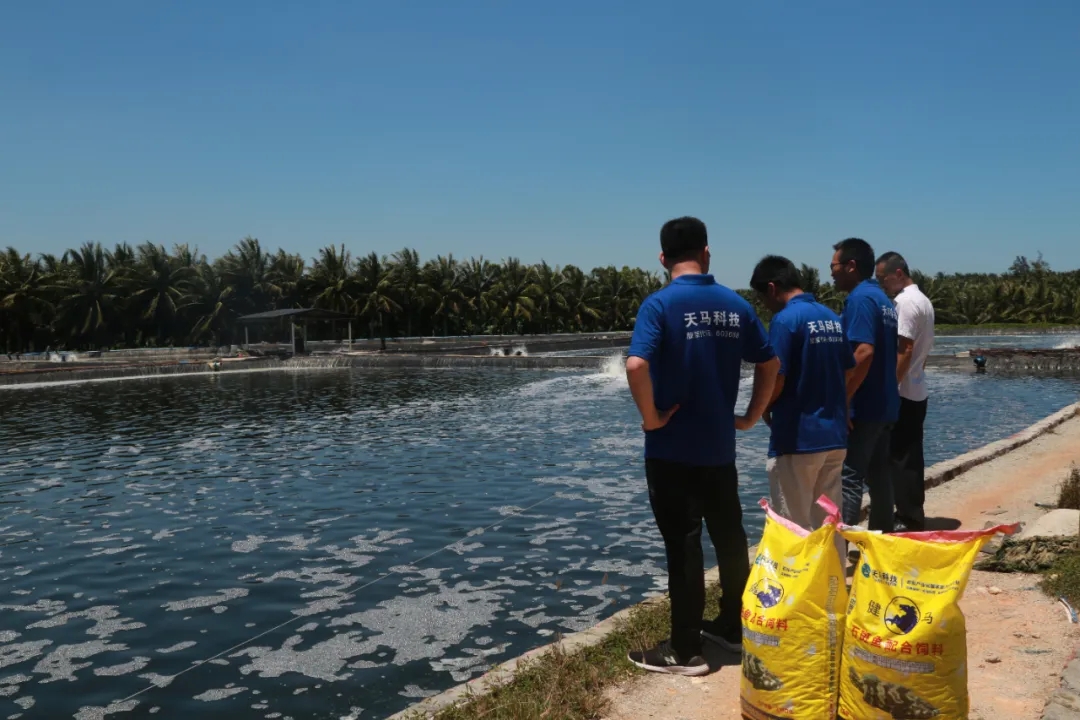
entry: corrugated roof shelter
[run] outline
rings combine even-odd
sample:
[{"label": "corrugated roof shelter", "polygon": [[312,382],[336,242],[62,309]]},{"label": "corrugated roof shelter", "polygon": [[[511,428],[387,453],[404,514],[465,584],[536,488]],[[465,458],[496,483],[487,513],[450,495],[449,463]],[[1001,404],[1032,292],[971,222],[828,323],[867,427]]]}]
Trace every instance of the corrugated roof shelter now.
[{"label": "corrugated roof shelter", "polygon": [[[352,316],[335,311],[317,308],[293,308],[274,310],[242,316],[237,321],[245,326],[245,347],[249,344],[248,335],[248,325],[252,323],[267,322],[288,318],[291,330],[291,342],[294,353],[303,353],[307,338],[306,321],[316,321],[337,320],[348,321],[348,329],[349,347],[352,347]],[[302,334],[299,340],[296,336],[296,326],[299,322],[302,326]]]},{"label": "corrugated roof shelter", "polygon": [[238,322],[245,324],[255,322],[272,320],[291,316],[297,320],[350,320],[352,316],[340,312],[316,308],[293,308],[291,309],[279,309],[242,316],[238,318]]}]

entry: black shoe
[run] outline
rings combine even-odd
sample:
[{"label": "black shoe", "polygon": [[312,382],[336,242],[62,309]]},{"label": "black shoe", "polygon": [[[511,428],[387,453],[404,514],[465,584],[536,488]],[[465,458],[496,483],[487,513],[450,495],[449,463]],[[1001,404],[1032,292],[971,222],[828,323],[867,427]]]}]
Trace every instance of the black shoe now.
[{"label": "black shoe", "polygon": [[741,624],[737,624],[725,626],[715,621],[703,621],[702,634],[705,638],[718,644],[727,651],[735,653],[741,653],[742,647],[742,629]]},{"label": "black shoe", "polygon": [[701,676],[709,673],[709,666],[702,656],[696,655],[684,661],[672,647],[670,641],[664,640],[654,648],[644,651],[633,651],[628,654],[628,659],[637,666],[648,671],[686,676]]},{"label": "black shoe", "polygon": [[924,523],[910,520],[897,516],[894,520],[894,526],[893,533],[925,532],[925,527]]}]

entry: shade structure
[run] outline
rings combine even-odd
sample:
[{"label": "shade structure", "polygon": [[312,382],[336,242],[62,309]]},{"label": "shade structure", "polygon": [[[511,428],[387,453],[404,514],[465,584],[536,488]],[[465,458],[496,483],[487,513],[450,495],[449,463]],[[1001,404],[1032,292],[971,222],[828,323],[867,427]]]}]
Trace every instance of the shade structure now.
[{"label": "shade structure", "polygon": [[284,318],[291,318],[295,322],[307,320],[349,320],[353,317],[345,313],[317,308],[294,308],[274,310],[242,316],[237,319],[240,323],[251,323],[274,320]]},{"label": "shade structure", "polygon": [[[352,316],[344,313],[317,308],[294,308],[273,310],[239,317],[238,322],[245,325],[245,347],[249,344],[247,326],[254,323],[288,319],[290,327],[291,343],[294,353],[305,353],[307,340],[306,321],[348,321],[348,348],[352,348]],[[296,336],[296,324],[301,324],[303,331],[299,340]]]}]

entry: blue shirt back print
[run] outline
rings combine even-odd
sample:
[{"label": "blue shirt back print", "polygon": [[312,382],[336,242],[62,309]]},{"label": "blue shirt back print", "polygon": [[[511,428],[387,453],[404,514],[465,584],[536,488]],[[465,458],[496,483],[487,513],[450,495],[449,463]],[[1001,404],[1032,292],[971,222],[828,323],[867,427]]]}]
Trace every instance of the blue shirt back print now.
[{"label": "blue shirt back print", "polygon": [[862,342],[873,345],[874,351],[871,365],[866,377],[852,400],[851,418],[858,421],[891,423],[897,421],[900,403],[896,371],[898,338],[897,333],[898,319],[894,304],[885,294],[876,280],[870,278],[860,283],[847,297],[842,317],[846,335],[853,348]]},{"label": "blue shirt back print", "polygon": [[834,312],[816,301],[812,294],[803,293],[791,299],[785,308],[775,315],[770,324],[770,341],[781,364],[780,373],[783,377],[783,389],[771,409],[770,457],[788,454],[821,452],[846,447],[848,432],[847,422],[846,371],[854,366],[854,356],[844,334],[842,322]]},{"label": "blue shirt back print", "polygon": [[735,459],[734,408],[738,393],[742,362],[757,363],[768,361],[774,356],[764,328],[749,303],[733,291],[717,283],[711,275],[682,275],[646,299],[639,310],[628,354],[648,361],[656,407],[662,411],[678,404],[680,408],[665,427],[645,434],[645,457],[697,466],[719,466],[733,463]]}]

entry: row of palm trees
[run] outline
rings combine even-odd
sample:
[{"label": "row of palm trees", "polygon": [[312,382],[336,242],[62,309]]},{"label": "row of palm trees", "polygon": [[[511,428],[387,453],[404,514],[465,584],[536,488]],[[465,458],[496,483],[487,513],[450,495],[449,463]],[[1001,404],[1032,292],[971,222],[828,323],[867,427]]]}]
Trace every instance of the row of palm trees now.
[{"label": "row of palm trees", "polygon": [[[587,273],[574,266],[526,265],[513,257],[497,264],[482,258],[460,261],[448,255],[422,261],[416,251],[407,248],[386,257],[373,252],[356,258],[343,245],[323,248],[309,266],[300,255],[267,251],[257,239],[247,238],[214,262],[184,244],[171,251],[149,242],[134,248],[123,243],[110,250],[91,242],[60,256],[23,254],[12,248],[0,255],[0,349],[11,352],[48,348],[94,348],[236,343],[244,336],[236,321],[239,316],[271,309],[313,306],[345,313],[356,319],[369,337],[391,336],[583,332],[631,329],[641,300],[664,283],[662,275],[635,268],[598,267]],[[914,275],[936,306],[938,322],[964,324],[1003,323],[1080,323],[1080,272],[1052,272],[1041,257],[1032,262],[1021,256],[1005,274]],[[844,298],[805,264],[802,268],[804,288],[838,310]],[[756,304],[752,292],[739,291]]]},{"label": "row of palm trees", "polygon": [[482,258],[460,261],[448,255],[422,262],[417,252],[407,248],[386,257],[373,252],[357,258],[343,246],[323,247],[309,266],[300,255],[267,251],[256,238],[247,238],[214,262],[184,244],[169,250],[149,242],[134,248],[122,243],[110,251],[92,242],[59,256],[23,254],[12,248],[0,255],[0,348],[9,352],[48,348],[94,348],[236,343],[244,337],[236,318],[273,308],[316,307],[348,314],[360,322],[369,337],[386,336],[547,333],[630,329],[642,298],[661,287],[661,276],[634,268],[599,267],[587,273],[574,266],[526,265],[513,257],[497,264]]}]

